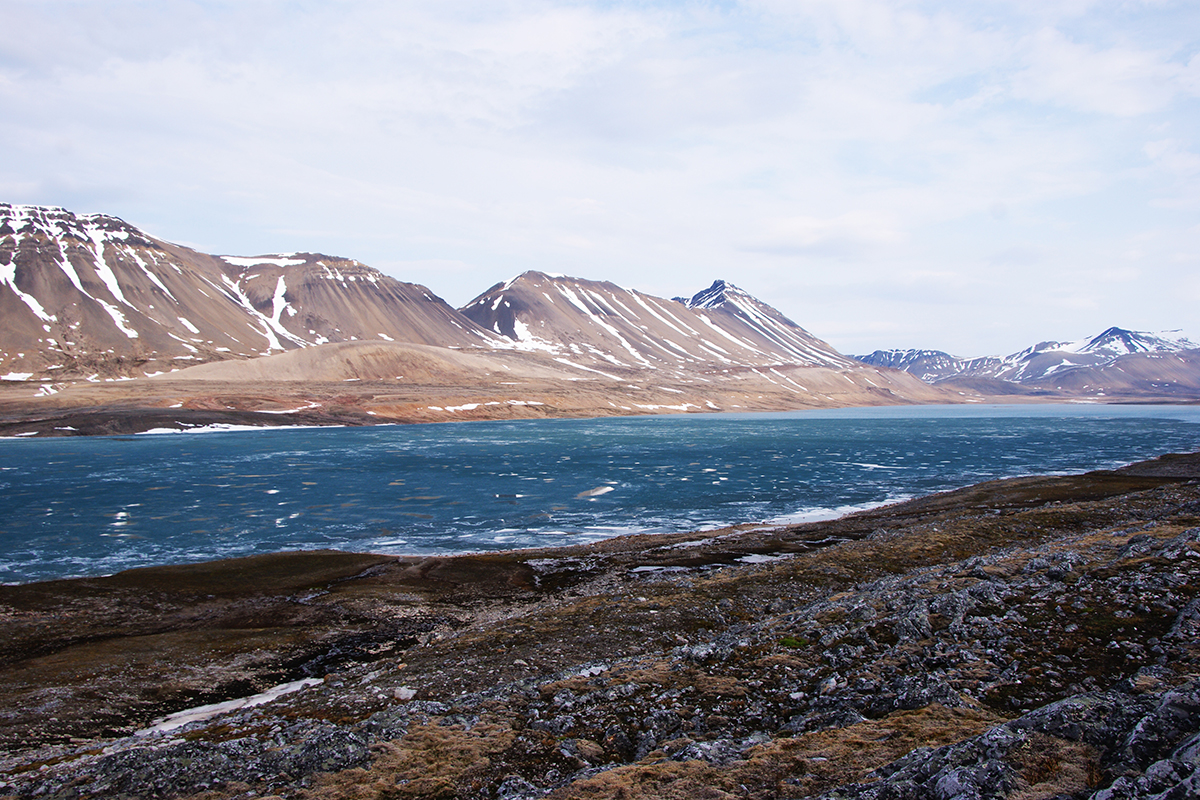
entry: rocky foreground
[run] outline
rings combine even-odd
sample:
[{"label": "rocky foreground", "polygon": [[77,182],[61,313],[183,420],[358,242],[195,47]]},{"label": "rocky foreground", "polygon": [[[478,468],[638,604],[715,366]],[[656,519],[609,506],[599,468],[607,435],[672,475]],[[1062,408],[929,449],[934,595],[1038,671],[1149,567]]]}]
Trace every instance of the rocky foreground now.
[{"label": "rocky foreground", "polygon": [[[1200,795],[1200,454],[1166,457],[1112,472],[992,482],[822,523],[613,540],[586,547],[427,559],[329,553],[297,553],[0,589],[0,792],[13,797],[564,798],[1186,798]],[[170,712],[304,680],[304,687],[265,703],[145,735],[133,735]]]}]

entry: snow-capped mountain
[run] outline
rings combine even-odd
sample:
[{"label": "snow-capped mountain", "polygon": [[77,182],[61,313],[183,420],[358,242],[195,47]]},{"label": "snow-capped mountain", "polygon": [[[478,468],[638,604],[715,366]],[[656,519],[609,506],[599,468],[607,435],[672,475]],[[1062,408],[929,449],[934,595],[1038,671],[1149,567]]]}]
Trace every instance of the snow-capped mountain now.
[{"label": "snow-capped mountain", "polygon": [[985,374],[1001,364],[1001,359],[993,357],[986,357],[978,359],[961,359],[942,351],[910,349],[912,350],[878,350],[868,355],[855,357],[860,361],[873,365],[906,371],[929,383],[933,383],[968,372],[975,374]]},{"label": "snow-capped mountain", "polygon": [[60,208],[0,204],[0,375],[38,374],[57,369],[60,374],[139,375],[215,360],[252,357],[329,342],[369,339],[466,346],[490,342],[498,338],[476,327],[424,287],[400,282],[355,261],[308,253],[248,257],[212,256],[156,239],[117,218],[100,214],[77,215]]},{"label": "snow-capped mountain", "polygon": [[879,350],[857,359],[865,363],[907,371],[931,383],[950,381],[958,385],[1003,392],[1003,382],[1031,389],[1097,396],[1116,394],[1188,395],[1200,389],[1200,374],[1193,365],[1200,360],[1200,344],[1179,330],[1159,332],[1141,332],[1112,327],[1095,336],[1071,342],[1046,341],[1004,357],[960,358],[941,351],[927,350]]},{"label": "snow-capped mountain", "polygon": [[557,358],[599,369],[623,368],[680,371],[704,367],[758,367],[782,364],[847,369],[855,363],[798,326],[774,309],[722,280],[687,301],[665,300],[612,284],[530,271],[489,289],[462,309],[462,313],[480,326],[510,339],[519,348],[545,352]]},{"label": "snow-capped mountain", "polygon": [[1138,353],[1159,352],[1175,352],[1200,348],[1200,342],[1189,338],[1180,329],[1154,333],[1130,331],[1116,327],[1111,327],[1095,337],[1080,342],[1063,345],[1058,349],[1116,356]]}]

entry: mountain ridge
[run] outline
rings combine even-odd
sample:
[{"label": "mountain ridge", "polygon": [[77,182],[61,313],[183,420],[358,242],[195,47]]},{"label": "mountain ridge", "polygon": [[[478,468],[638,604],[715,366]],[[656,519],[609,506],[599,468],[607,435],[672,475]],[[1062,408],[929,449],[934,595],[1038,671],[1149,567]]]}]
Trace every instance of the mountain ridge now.
[{"label": "mountain ridge", "polygon": [[370,338],[468,346],[494,338],[470,324],[426,287],[397,280],[354,260],[307,252],[246,257],[210,255],[154,238],[114,216],[77,215],[60,208],[0,204],[0,312],[6,323],[0,334],[0,374],[30,376],[54,372],[104,378],[142,376],[209,361],[253,357],[331,342]]},{"label": "mountain ridge", "polygon": [[681,304],[601,281],[530,271],[495,285],[459,311],[424,286],[397,280],[355,260],[304,251],[250,256],[212,255],[157,239],[114,217],[74,214],[61,208],[0,205],[0,347],[0,434],[120,433],[162,427],[186,428],[201,424],[343,424],[736,410],[762,411],[817,407],[957,401],[961,394],[932,388],[904,372],[867,366],[848,358],[759,299],[721,280]]},{"label": "mountain ridge", "polygon": [[252,256],[210,255],[157,239],[120,219],[102,214],[77,215],[62,208],[0,204],[0,307],[8,324],[0,337],[0,373],[6,377],[82,373],[104,378],[133,377],[177,370],[193,363],[259,357],[299,348],[356,340],[394,341],[453,347],[539,351],[595,365],[655,369],[708,362],[732,367],[794,364],[847,369],[856,364],[769,306],[721,279],[681,305],[605,282],[529,271],[492,287],[458,311],[426,287],[398,280],[351,259],[303,251]]},{"label": "mountain ridge", "polygon": [[1156,332],[1136,331],[1112,326],[1099,334],[1074,341],[1044,341],[1007,356],[961,358],[939,350],[879,350],[856,358],[863,363],[906,371],[933,385],[973,388],[995,394],[1044,394],[1061,393],[1094,397],[1153,395],[1161,397],[1200,398],[1200,346],[1180,329]]},{"label": "mountain ridge", "polygon": [[785,364],[850,369],[855,363],[766,305],[744,293],[739,302],[694,308],[605,282],[530,271],[491,288],[468,303],[461,311],[481,327],[510,338],[518,347],[582,361],[589,367],[635,368],[679,373],[703,365],[723,368]]}]

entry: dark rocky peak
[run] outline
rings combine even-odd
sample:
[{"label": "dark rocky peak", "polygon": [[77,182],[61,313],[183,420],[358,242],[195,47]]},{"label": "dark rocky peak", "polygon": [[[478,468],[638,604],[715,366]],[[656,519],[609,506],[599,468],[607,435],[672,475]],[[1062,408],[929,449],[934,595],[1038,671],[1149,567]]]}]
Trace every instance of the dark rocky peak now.
[{"label": "dark rocky peak", "polygon": [[730,302],[735,298],[743,298],[750,297],[747,293],[724,280],[718,279],[710,287],[697,293],[687,300],[681,301],[690,308],[715,308],[723,306]]},{"label": "dark rocky peak", "polygon": [[1122,353],[1155,352],[1170,352],[1195,346],[1185,338],[1177,335],[1179,331],[1156,333],[1133,331],[1116,327],[1111,327],[1090,340],[1081,348],[1081,352]]}]

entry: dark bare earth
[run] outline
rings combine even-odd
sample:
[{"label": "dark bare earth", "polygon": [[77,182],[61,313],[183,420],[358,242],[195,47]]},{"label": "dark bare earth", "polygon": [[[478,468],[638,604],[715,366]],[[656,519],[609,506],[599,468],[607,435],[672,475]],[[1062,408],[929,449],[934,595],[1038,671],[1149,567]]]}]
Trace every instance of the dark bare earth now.
[{"label": "dark bare earth", "polygon": [[[915,798],[1195,797],[1200,788],[1200,453],[1077,476],[998,481],[821,523],[783,528],[745,527],[701,534],[621,538],[585,547],[415,560],[329,552],[283,554],[199,565],[136,570],[105,578],[0,587],[0,790],[19,797],[560,798]],[[130,736],[168,713],[307,677],[324,681],[271,702],[158,735]]]}]

